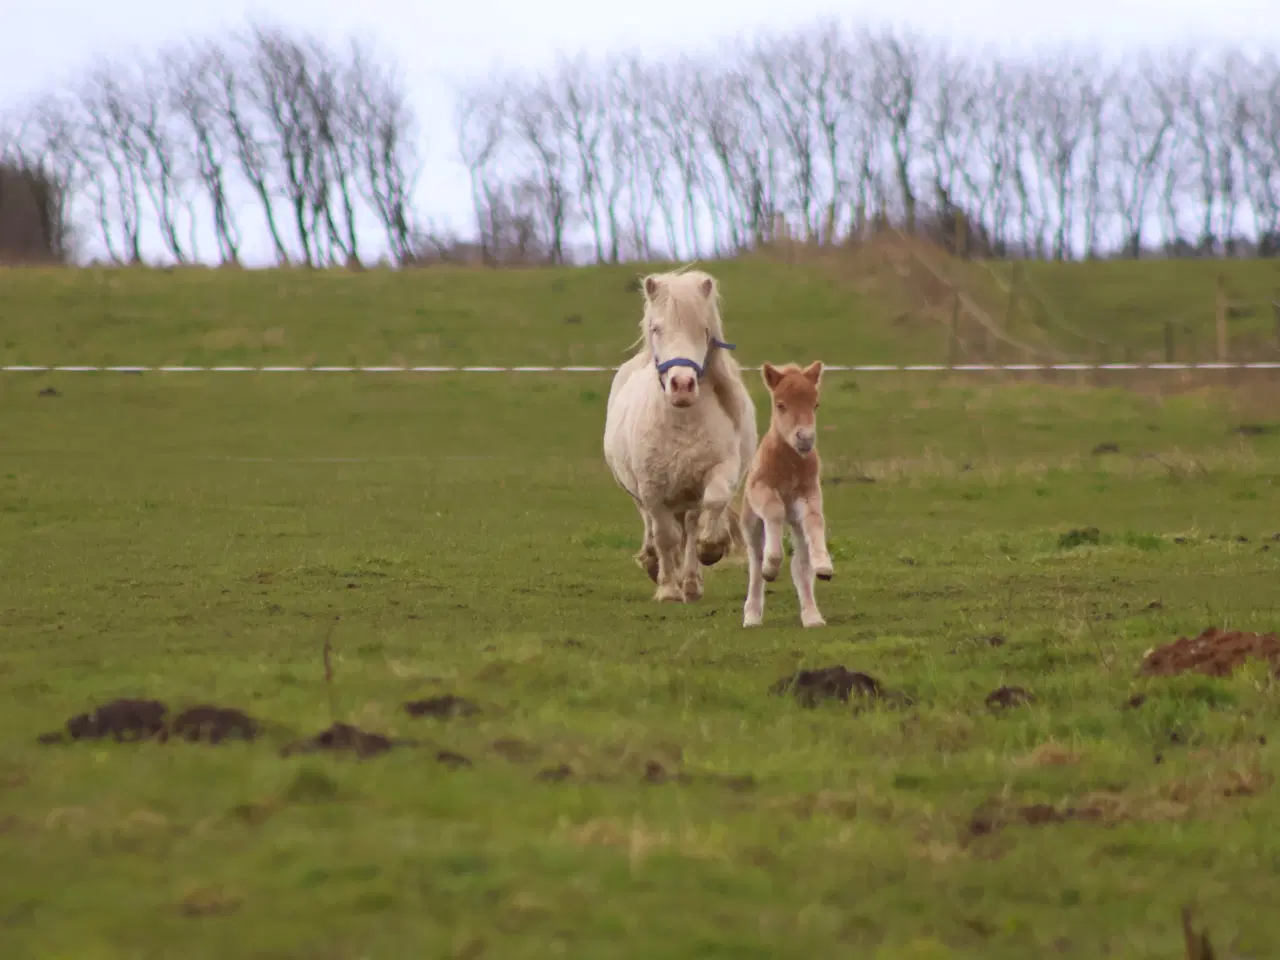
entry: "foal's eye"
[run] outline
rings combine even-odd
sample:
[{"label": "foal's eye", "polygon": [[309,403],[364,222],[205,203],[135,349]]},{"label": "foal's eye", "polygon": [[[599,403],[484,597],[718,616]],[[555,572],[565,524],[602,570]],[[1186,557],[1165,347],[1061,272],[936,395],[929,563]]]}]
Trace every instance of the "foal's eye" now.
[{"label": "foal's eye", "polygon": [[780,412],[785,412],[785,404],[779,402],[775,404],[776,410]]},{"label": "foal's eye", "polygon": [[815,405],[814,409],[817,410],[820,406],[820,402],[816,402]]}]

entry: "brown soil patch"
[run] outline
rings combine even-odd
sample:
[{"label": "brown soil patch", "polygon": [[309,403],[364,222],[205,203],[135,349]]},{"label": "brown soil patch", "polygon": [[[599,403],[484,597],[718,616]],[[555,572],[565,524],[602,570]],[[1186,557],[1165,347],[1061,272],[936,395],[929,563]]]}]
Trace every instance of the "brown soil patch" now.
[{"label": "brown soil patch", "polygon": [[1194,638],[1182,637],[1149,653],[1144,659],[1139,669],[1139,674],[1151,676],[1172,676],[1189,672],[1221,677],[1229,676],[1249,659],[1264,660],[1280,675],[1280,638],[1275,634],[1261,634],[1210,627]]},{"label": "brown soil patch", "polygon": [[436,755],[437,761],[452,770],[467,768],[473,765],[471,760],[465,756],[449,750],[439,750]]},{"label": "brown soil patch", "polygon": [[261,728],[258,722],[240,710],[209,705],[197,705],[186,710],[175,718],[170,725],[168,735],[188,741],[215,744],[234,739],[252,742],[261,734]]},{"label": "brown soil patch", "polygon": [[336,723],[312,737],[296,741],[282,748],[281,755],[287,757],[295,754],[322,751],[353,752],[361,759],[378,755],[398,746],[412,745],[415,741],[393,739],[381,734],[367,732],[345,723]]},{"label": "brown soil patch", "polygon": [[62,395],[54,386],[48,386],[39,391],[37,395],[40,397],[56,397]]},{"label": "brown soil patch", "polygon": [[491,748],[502,757],[512,762],[521,763],[533,761],[540,757],[543,751],[539,746],[530,742],[513,737],[503,737],[492,742]]},{"label": "brown soil patch", "polygon": [[159,700],[122,698],[102,705],[89,712],[70,717],[64,724],[64,730],[45,733],[38,738],[40,743],[50,745],[71,741],[113,739],[119,742],[135,742],[150,740],[163,743],[173,738],[193,743],[199,742],[217,744],[230,740],[254,741],[261,733],[261,724],[240,710],[207,704],[190,707],[170,720],[167,706]]},{"label": "brown soil patch", "polygon": [[996,710],[1028,705],[1035,702],[1035,696],[1024,688],[1017,686],[1001,686],[987,695],[984,702],[989,709]]},{"label": "brown soil patch", "polygon": [[779,679],[768,689],[772,695],[784,695],[790,691],[803,706],[813,708],[821,701],[832,699],[847,703],[853,695],[863,701],[883,700],[909,705],[912,701],[904,695],[886,690],[878,680],[864,673],[852,671],[841,665],[802,671]]},{"label": "brown soil patch", "polygon": [[40,736],[39,741],[44,744],[54,744],[69,741],[111,739],[121,742],[149,740],[164,732],[168,708],[160,701],[144,699],[121,698],[102,705],[87,713],[83,713],[70,718],[65,723],[65,730],[47,733]]},{"label": "brown soil patch", "polygon": [[479,707],[473,703],[455,695],[449,694],[405,703],[404,708],[411,717],[433,717],[443,719],[472,716],[481,712]]}]

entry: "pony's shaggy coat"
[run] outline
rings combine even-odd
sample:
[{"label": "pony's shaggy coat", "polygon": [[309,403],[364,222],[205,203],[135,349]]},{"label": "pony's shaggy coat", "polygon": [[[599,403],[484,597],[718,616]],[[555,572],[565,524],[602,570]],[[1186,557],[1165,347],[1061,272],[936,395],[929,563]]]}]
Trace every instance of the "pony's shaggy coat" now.
[{"label": "pony's shaggy coat", "polygon": [[[639,350],[615,374],[608,397],[603,452],[615,479],[636,503],[644,523],[644,540],[636,559],[657,585],[656,600],[688,603],[703,596],[702,565],[712,565],[731,550],[737,518],[730,504],[742,481],[757,441],[755,410],[737,364],[725,349],[714,344],[725,339],[715,279],[701,270],[649,275],[643,282],[644,311],[640,324]],[[657,365],[675,358],[687,358],[700,366],[702,377],[689,367],[674,367],[661,377]]]},{"label": "pony's shaggy coat", "polygon": [[791,526],[793,547],[791,573],[799,601],[802,624],[808,628],[825,625],[814,595],[815,577],[830,581],[834,572],[826,542],[820,474],[821,464],[817,449],[816,417],[822,362],[815,362],[802,370],[796,363],[777,368],[765,363],[761,373],[772,398],[770,426],[754,455],[746,483],[741,522],[748,553],[748,590],[744,608],[744,626],[759,626],[763,620],[765,582],[776,580],[783,559],[783,523]]}]

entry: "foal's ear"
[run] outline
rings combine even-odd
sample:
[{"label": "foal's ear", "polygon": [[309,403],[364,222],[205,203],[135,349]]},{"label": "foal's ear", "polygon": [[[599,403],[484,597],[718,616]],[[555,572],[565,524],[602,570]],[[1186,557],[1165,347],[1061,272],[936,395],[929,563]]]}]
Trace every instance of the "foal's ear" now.
[{"label": "foal's ear", "polygon": [[710,277],[708,277],[699,284],[699,290],[702,296],[709,299],[712,295],[714,291],[714,280]]},{"label": "foal's ear", "polygon": [[654,275],[649,275],[644,278],[643,285],[644,291],[647,299],[651,301],[656,298],[660,290],[660,284]]},{"label": "foal's ear", "polygon": [[762,377],[768,389],[772,391],[780,382],[782,378],[781,372],[772,365],[766,362],[762,366]]},{"label": "foal's ear", "polygon": [[823,370],[823,365],[822,361],[815,361],[802,371],[802,375],[815,386],[819,384]]}]

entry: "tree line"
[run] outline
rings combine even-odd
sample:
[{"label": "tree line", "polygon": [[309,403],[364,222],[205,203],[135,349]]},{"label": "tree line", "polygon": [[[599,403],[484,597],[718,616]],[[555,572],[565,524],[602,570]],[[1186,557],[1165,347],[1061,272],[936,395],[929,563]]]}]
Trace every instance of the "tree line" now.
[{"label": "tree line", "polygon": [[263,27],[165,52],[150,64],[98,66],[78,88],[53,92],[20,114],[0,155],[0,252],[41,234],[50,253],[63,256],[78,226],[114,261],[140,260],[143,229],[151,229],[174,263],[194,257],[195,223],[209,224],[221,262],[235,262],[249,222],[266,232],[278,261],[318,265],[361,262],[372,230],[396,263],[467,257],[491,263],[652,260],[723,256],[781,241],[835,246],[890,228],[923,234],[965,253],[1024,258],[1275,255],[1280,248],[1280,61],[1233,52],[1168,51],[1110,63],[1090,53],[1066,51],[1034,58],[971,56],[914,34],[825,23],[702,57],[578,56],[546,72],[485,77],[457,90],[453,128],[431,131],[454,148],[468,175],[474,219],[471,236],[446,236],[426,228],[432,184],[418,182],[424,153],[412,100],[396,72],[358,43],[333,49],[309,37]]}]

